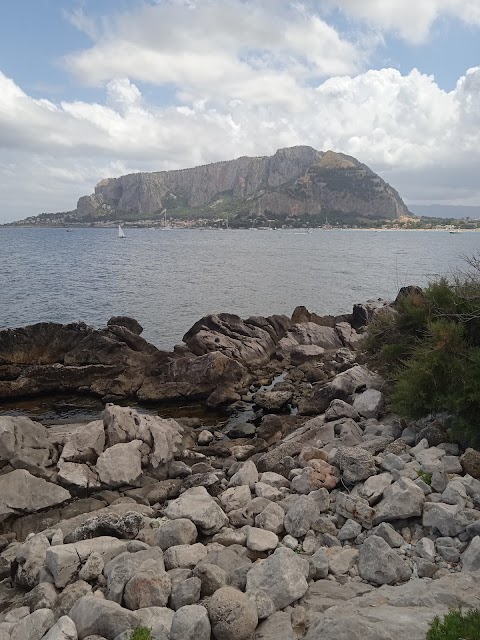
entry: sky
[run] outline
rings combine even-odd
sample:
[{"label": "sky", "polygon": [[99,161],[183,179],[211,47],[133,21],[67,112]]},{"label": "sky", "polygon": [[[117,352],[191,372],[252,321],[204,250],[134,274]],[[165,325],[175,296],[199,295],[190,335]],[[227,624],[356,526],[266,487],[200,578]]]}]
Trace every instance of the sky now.
[{"label": "sky", "polygon": [[0,224],[40,213],[74,209],[78,198],[91,192],[101,179],[133,172],[176,169],[249,155],[270,155],[280,148],[299,144],[346,153],[366,163],[397,189],[407,203],[480,205],[480,0],[3,0],[0,9]]}]

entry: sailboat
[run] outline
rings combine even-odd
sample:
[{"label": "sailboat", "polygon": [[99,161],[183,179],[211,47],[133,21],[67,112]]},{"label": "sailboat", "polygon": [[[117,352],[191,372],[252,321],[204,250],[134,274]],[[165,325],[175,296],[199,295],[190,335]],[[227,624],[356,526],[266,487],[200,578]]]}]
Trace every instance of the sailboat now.
[{"label": "sailboat", "polygon": [[126,238],[126,236],[121,226],[122,225],[118,225],[118,237],[121,238]]},{"label": "sailboat", "polygon": [[326,215],[325,223],[322,227],[322,229],[326,230],[330,230],[334,227],[328,223],[328,218]]},{"label": "sailboat", "polygon": [[160,227],[160,230],[172,230],[172,227],[168,226],[167,227],[166,212],[166,208],[164,208],[164,210],[160,213],[163,214],[163,226]]}]

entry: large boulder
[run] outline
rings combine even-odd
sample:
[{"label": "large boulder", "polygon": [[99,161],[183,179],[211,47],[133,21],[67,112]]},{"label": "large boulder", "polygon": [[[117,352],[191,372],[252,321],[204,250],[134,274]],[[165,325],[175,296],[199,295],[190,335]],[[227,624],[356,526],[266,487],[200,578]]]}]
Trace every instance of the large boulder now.
[{"label": "large boulder", "polygon": [[460,459],[461,464],[465,472],[474,478],[480,481],[480,452],[472,448],[468,448],[465,452]]},{"label": "large boulder", "polygon": [[0,520],[5,518],[14,513],[33,513],[40,510],[60,504],[71,498],[70,493],[64,488],[31,475],[28,471],[19,469],[0,476]]},{"label": "large boulder", "polygon": [[327,392],[331,399],[336,399],[347,400],[351,395],[357,391],[365,388],[370,389],[381,389],[384,381],[379,376],[371,372],[363,366],[357,365],[338,375],[327,386]]},{"label": "large boulder", "polygon": [[375,389],[368,389],[356,397],[353,404],[353,409],[357,411],[363,418],[376,418],[382,410],[384,402],[383,394],[379,391]]},{"label": "large boulder", "polygon": [[54,449],[48,438],[48,432],[42,425],[25,417],[15,416],[1,416],[0,421],[0,468],[8,464],[16,468],[31,469],[37,467],[41,469],[53,464]]},{"label": "large boulder", "polygon": [[180,518],[187,518],[200,528],[202,532],[208,535],[215,533],[228,524],[228,517],[208,493],[204,487],[194,487],[184,492],[180,497],[172,501],[165,510],[165,515],[172,520]]},{"label": "large boulder", "polygon": [[360,577],[364,580],[378,585],[389,584],[393,584],[399,582],[404,582],[410,579],[412,572],[410,568],[388,544],[384,539],[372,534],[363,544],[360,548],[358,560],[358,569]]},{"label": "large boulder", "polygon": [[257,607],[254,600],[250,599],[242,592],[232,587],[226,586],[217,590],[211,598],[207,606],[213,634],[217,640],[245,640],[250,637],[255,630],[258,623]]},{"label": "large boulder", "polygon": [[83,640],[89,636],[98,636],[106,638],[106,640],[113,640],[123,632],[133,629],[138,625],[139,621],[137,617],[133,612],[123,608],[117,603],[92,596],[84,596],[77,601],[69,612],[69,616],[73,621],[77,629],[79,640]]},{"label": "large boulder", "polygon": [[105,444],[105,434],[103,422],[100,420],[96,420],[86,425],[69,436],[66,441],[63,449],[61,459],[66,462],[87,463],[95,463],[98,457],[103,451]]},{"label": "large boulder", "polygon": [[400,478],[399,480],[386,488],[383,493],[383,498],[376,507],[375,524],[387,521],[392,521],[401,519],[405,519],[422,515],[423,508],[425,501],[425,495],[420,487],[411,480],[407,478]]},{"label": "large boulder", "polygon": [[342,470],[343,480],[349,484],[355,484],[367,479],[371,476],[376,475],[377,471],[374,457],[367,451],[359,447],[341,447],[338,451],[333,462]]},{"label": "large boulder", "polygon": [[118,487],[124,485],[134,484],[139,479],[142,474],[142,470],[141,459],[142,459],[141,448],[143,444],[141,440],[133,440],[130,442],[117,444],[107,449],[99,456],[96,466],[96,471],[101,482],[110,487]]},{"label": "large boulder", "polygon": [[282,609],[302,597],[308,588],[306,577],[309,571],[308,562],[306,569],[303,563],[292,550],[284,547],[278,549],[266,559],[255,564],[248,573],[246,591],[260,591],[266,593],[272,600],[277,610]]},{"label": "large boulder", "polygon": [[430,528],[433,532],[437,532],[444,536],[455,536],[464,532],[468,523],[462,508],[458,505],[451,505],[443,503],[433,503],[427,502],[424,507],[422,523],[424,527]]}]

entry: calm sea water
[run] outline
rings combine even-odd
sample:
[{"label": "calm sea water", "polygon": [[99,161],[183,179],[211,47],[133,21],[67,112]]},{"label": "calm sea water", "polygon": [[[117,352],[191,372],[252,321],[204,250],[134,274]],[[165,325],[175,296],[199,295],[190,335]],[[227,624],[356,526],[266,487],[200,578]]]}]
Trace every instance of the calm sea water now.
[{"label": "calm sea water", "polygon": [[127,240],[119,240],[116,229],[76,229],[70,233],[63,229],[0,228],[0,327],[15,327],[41,321],[69,322],[80,320],[97,327],[104,326],[111,316],[120,314],[135,317],[144,327],[144,337],[161,348],[172,348],[196,320],[208,313],[229,312],[245,317],[252,315],[289,314],[300,304],[320,314],[336,314],[350,311],[353,303],[375,298],[393,299],[399,287],[408,284],[423,284],[435,275],[446,274],[463,265],[462,257],[480,250],[480,233],[416,232],[401,231],[315,230],[308,234],[287,230],[269,231],[239,230],[223,231],[126,229]]}]

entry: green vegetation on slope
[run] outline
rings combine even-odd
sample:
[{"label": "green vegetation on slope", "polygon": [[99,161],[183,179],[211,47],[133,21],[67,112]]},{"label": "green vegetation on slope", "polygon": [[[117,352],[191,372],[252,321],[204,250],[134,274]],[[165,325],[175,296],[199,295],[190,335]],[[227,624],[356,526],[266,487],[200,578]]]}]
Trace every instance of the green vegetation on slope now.
[{"label": "green vegetation on slope", "polygon": [[469,260],[470,269],[449,279],[443,278],[433,282],[424,290],[413,288],[397,299],[394,309],[385,310],[370,324],[363,347],[372,361],[391,383],[391,404],[393,409],[405,417],[418,418],[431,414],[446,412],[452,416],[452,427],[460,433],[465,434],[475,443],[480,442],[480,426],[478,419],[480,412],[480,256]]},{"label": "green vegetation on slope", "polygon": [[445,617],[442,622],[438,616],[432,621],[426,640],[480,640],[480,610],[474,609],[464,613],[460,610],[451,610]]}]

